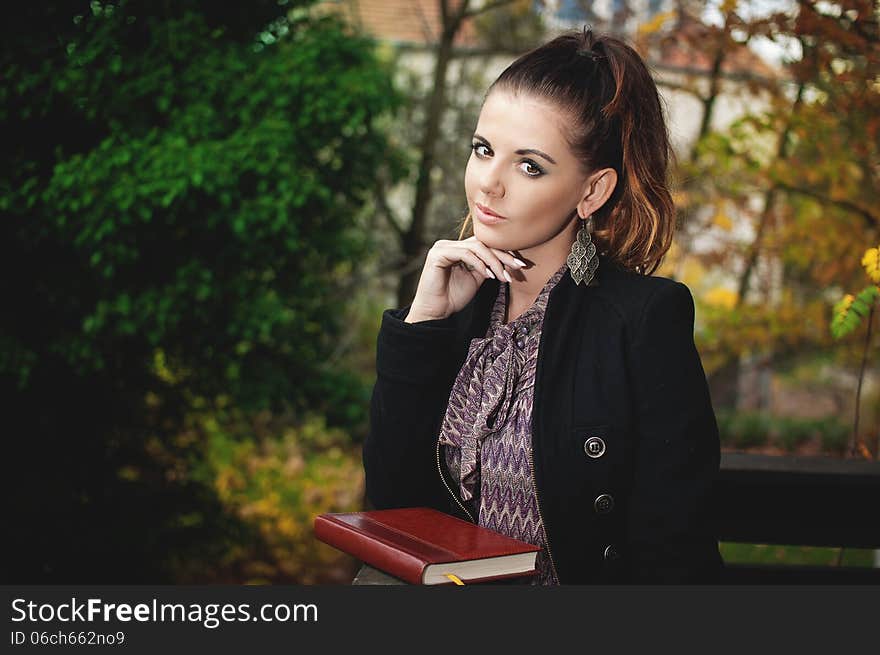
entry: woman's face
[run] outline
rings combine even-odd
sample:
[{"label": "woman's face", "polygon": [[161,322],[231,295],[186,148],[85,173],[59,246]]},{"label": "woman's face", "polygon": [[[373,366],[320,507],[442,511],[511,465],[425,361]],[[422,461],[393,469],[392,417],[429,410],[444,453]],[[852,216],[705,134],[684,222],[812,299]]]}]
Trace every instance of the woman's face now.
[{"label": "woman's face", "polygon": [[[483,104],[472,141],[473,149],[465,170],[465,189],[476,238],[490,247],[506,250],[526,251],[551,241],[564,241],[564,248],[570,247],[578,226],[578,206],[589,192],[596,175],[588,177],[571,151],[560,128],[566,118],[558,109],[539,98],[528,95],[516,95],[497,89],[491,92]],[[490,224],[484,221],[480,206],[506,218]],[[593,210],[586,202],[581,207],[585,217]]]}]

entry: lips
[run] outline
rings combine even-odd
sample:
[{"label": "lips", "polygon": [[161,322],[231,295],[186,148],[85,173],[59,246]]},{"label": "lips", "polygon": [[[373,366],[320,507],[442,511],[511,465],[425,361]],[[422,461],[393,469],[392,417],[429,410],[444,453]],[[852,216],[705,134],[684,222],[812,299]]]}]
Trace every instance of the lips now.
[{"label": "lips", "polygon": [[504,219],[506,217],[497,213],[493,211],[487,207],[479,203],[475,203],[478,208],[485,214],[499,218]]}]

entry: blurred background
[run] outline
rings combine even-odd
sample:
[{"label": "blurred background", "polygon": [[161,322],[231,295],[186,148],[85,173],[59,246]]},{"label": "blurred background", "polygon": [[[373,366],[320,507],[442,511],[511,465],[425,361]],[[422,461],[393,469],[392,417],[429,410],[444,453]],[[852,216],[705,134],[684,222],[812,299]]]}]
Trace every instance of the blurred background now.
[{"label": "blurred background", "polygon": [[[228,583],[349,584],[358,562],[313,539],[315,514],[365,508],[361,451],[374,375],[375,341],[383,309],[411,302],[427,248],[438,238],[457,238],[456,223],[467,212],[462,176],[482,93],[517,55],[565,30],[585,25],[626,38],[645,56],[662,94],[677,158],[673,173],[679,225],[674,245],[656,274],[686,282],[696,300],[696,342],[706,368],[725,452],[864,460],[877,459],[880,418],[876,340],[871,333],[878,285],[880,50],[877,7],[870,1],[510,0],[209,1],[70,0],[16,4],[1,25],[0,283],[7,304],[0,316],[0,355],[7,513],[4,583]],[[839,549],[721,543],[728,561],[840,562]],[[851,549],[845,562],[872,566],[872,550]]]}]

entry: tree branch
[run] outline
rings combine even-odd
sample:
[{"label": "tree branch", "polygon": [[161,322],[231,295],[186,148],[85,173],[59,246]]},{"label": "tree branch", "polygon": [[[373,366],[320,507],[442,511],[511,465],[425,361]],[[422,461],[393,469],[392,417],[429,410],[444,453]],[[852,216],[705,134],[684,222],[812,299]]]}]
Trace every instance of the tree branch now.
[{"label": "tree branch", "polygon": [[865,220],[866,224],[869,228],[873,228],[880,227],[880,217],[871,212],[869,209],[862,207],[851,201],[834,199],[813,190],[801,188],[779,182],[775,185],[781,189],[793,193],[797,193],[811,197],[823,203],[838,207],[852,213],[859,215]]},{"label": "tree branch", "polygon": [[404,239],[405,231],[399,219],[388,203],[386,197],[386,190],[381,181],[377,179],[374,190],[375,197],[378,208],[401,241]]},{"label": "tree branch", "polygon": [[681,91],[693,96],[703,103],[705,102],[705,98],[695,89],[685,85],[667,81],[661,79],[657,79],[656,84],[661,87],[665,87],[677,91]]}]

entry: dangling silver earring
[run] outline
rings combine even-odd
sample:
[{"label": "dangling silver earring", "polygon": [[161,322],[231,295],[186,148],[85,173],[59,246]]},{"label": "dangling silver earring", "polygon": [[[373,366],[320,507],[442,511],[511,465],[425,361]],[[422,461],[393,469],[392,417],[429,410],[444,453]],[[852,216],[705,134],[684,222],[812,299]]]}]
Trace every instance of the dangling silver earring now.
[{"label": "dangling silver earring", "polygon": [[583,223],[579,229],[570,253],[566,260],[572,277],[576,285],[583,282],[586,287],[592,280],[599,265],[599,259],[596,253],[596,247],[591,238],[593,227],[592,213]]}]

